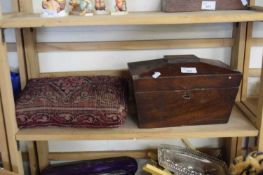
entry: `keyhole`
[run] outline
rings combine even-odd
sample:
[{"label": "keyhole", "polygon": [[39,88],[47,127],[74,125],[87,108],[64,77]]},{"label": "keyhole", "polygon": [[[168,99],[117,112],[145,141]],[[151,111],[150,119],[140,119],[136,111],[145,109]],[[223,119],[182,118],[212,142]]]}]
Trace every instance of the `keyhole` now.
[{"label": "keyhole", "polygon": [[190,92],[185,92],[185,95],[184,93],[183,97],[185,100],[190,100],[192,96]]}]

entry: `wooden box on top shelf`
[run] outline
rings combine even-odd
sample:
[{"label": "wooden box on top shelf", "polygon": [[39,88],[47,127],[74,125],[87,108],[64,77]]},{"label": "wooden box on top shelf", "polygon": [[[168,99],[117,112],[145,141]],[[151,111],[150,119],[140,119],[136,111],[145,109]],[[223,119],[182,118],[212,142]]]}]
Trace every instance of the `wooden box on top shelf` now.
[{"label": "wooden box on top shelf", "polygon": [[139,127],[144,128],[169,127],[187,125],[214,124],[226,123],[229,119],[239,87],[242,76],[240,72],[231,70],[223,63],[216,61],[200,59],[192,55],[184,55],[180,56],[167,56],[163,59],[154,60],[132,63],[128,64],[130,72],[132,76],[139,122]]},{"label": "wooden box on top shelf", "polygon": [[162,0],[162,11],[167,12],[188,12],[206,10],[239,10],[246,9],[246,5],[241,2],[243,1],[239,0]]}]

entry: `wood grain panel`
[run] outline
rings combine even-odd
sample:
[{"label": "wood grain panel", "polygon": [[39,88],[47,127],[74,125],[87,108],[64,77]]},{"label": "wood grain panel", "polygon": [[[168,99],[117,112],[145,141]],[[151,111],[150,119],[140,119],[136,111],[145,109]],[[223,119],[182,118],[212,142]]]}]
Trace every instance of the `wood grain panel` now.
[{"label": "wood grain panel", "polygon": [[3,28],[15,28],[38,27],[45,27],[68,26],[78,26],[101,25],[160,25],[183,24],[191,24],[214,23],[229,23],[236,22],[259,21],[263,21],[263,15],[260,11],[246,10],[230,10],[228,11],[212,11],[190,12],[174,13],[152,12],[131,12],[127,15],[123,16],[97,15],[92,17],[70,16],[62,18],[41,18],[39,14],[33,14],[27,13],[23,14],[3,15],[3,18],[0,24]]},{"label": "wood grain panel", "polygon": [[[31,175],[37,175],[39,173],[38,160],[36,155],[37,155],[36,145],[35,142],[31,141],[32,142],[27,142],[27,146],[28,156],[27,156],[28,158],[30,170]],[[25,157],[24,154],[23,157]],[[24,160],[26,159],[24,158],[23,158]]]},{"label": "wood grain panel", "polygon": [[39,66],[39,62],[37,50],[36,45],[36,30],[34,29],[23,29],[24,45],[27,67],[28,79],[35,78],[39,77],[40,70]]},{"label": "wood grain panel", "polygon": [[[37,43],[37,52],[57,52],[64,51],[62,52],[69,51],[107,51],[111,50],[115,51],[130,50],[154,50],[167,49],[190,48],[209,48],[232,47],[234,44],[234,40],[230,38],[215,39],[211,38],[205,39],[185,39],[163,40],[151,40],[129,41],[120,41],[98,42],[72,42],[66,43],[68,42],[52,43]],[[8,46],[8,52],[15,52],[17,51],[16,47],[14,43],[10,43],[6,46]]]},{"label": "wood grain panel", "polygon": [[249,77],[260,77],[261,75],[261,68],[250,68],[249,71]]},{"label": "wood grain panel", "polygon": [[21,89],[25,89],[24,88],[26,85],[28,78],[26,65],[26,61],[24,47],[22,32],[22,30],[20,29],[16,29],[16,50],[18,58],[19,68],[20,79],[21,85]]},{"label": "wood grain panel", "polygon": [[234,108],[231,115],[230,120],[227,124],[211,125],[188,126],[180,127],[163,128],[147,129],[139,129],[137,125],[134,121],[134,117],[128,117],[125,125],[120,128],[112,129],[99,129],[101,130],[93,129],[56,128],[46,128],[24,129],[20,130],[15,137],[19,140],[25,140],[29,141],[34,140],[40,141],[53,140],[108,140],[109,138],[112,140],[123,140],[146,139],[170,139],[193,138],[210,138],[231,137],[258,136],[258,131],[248,120],[238,108]]},{"label": "wood grain panel", "polygon": [[[262,70],[261,75],[260,91],[257,109],[256,113],[257,115],[257,128],[259,129],[258,144],[258,151],[263,151],[263,72]],[[262,65],[263,67],[263,64]]]},{"label": "wood grain panel", "polygon": [[114,51],[129,50],[157,50],[164,49],[187,48],[207,48],[228,47],[232,47],[234,42],[233,39],[178,39],[173,40],[152,40],[130,41],[126,41],[104,42],[99,42],[65,43],[38,43],[37,48],[39,52],[47,52],[70,51],[101,51],[110,50]]},{"label": "wood grain panel", "polygon": [[[231,66],[232,69],[236,69],[240,71],[241,72],[243,72],[243,66],[245,57],[244,53],[246,42],[247,23],[235,23],[233,26],[233,32],[234,44],[232,49],[232,53]],[[237,95],[236,100],[237,101],[241,101],[241,96],[242,88],[240,88]]]},{"label": "wood grain panel", "polygon": [[0,88],[2,96],[3,100],[3,108],[6,126],[8,132],[7,133],[8,140],[9,150],[13,150],[10,153],[10,157],[12,165],[12,171],[17,172],[21,175],[25,174],[24,173],[23,164],[21,153],[18,149],[17,146],[17,142],[15,136],[18,131],[15,112],[15,106],[13,94],[12,90],[12,86],[10,78],[10,70],[8,62],[7,50],[6,43],[3,42],[2,36],[2,31],[0,31],[0,42],[1,40],[0,47],[0,72],[1,76],[0,81]]},{"label": "wood grain panel", "polygon": [[245,51],[245,56],[243,72],[242,90],[241,95],[241,100],[244,101],[245,101],[247,97],[248,87],[249,68],[250,63],[250,59],[252,43],[253,27],[253,22],[249,22],[247,28],[246,44]]},{"label": "wood grain panel", "polygon": [[48,155],[49,150],[48,149],[48,142],[46,141],[38,141],[37,143],[36,141],[37,148],[38,160],[39,164],[39,168],[40,172],[44,170],[49,164]]},{"label": "wood grain panel", "polygon": [[252,40],[252,44],[253,46],[257,46],[262,47],[263,45],[263,38],[253,38]]},{"label": "wood grain panel", "polygon": [[1,140],[0,146],[0,150],[3,166],[6,170],[11,170],[11,166],[9,156],[9,152],[7,139],[6,130],[4,119],[2,107],[1,96],[0,94],[0,142]]}]

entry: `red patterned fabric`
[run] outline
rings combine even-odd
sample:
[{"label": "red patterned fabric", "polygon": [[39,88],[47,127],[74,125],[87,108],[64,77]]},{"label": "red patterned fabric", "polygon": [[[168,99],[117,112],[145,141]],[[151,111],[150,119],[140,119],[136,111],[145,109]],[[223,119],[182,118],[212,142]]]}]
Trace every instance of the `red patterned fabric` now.
[{"label": "red patterned fabric", "polygon": [[19,128],[46,127],[50,126],[88,128],[105,128],[118,127],[124,123],[127,113],[127,82],[122,78],[103,76],[99,76],[95,77],[75,77],[53,78],[34,79],[29,81],[26,87],[22,92],[16,102],[16,115]]}]

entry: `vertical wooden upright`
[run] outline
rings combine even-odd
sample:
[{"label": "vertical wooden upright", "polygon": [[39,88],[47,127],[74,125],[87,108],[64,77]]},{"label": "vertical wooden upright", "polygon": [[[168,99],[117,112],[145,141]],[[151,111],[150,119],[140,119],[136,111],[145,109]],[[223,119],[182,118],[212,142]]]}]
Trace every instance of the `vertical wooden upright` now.
[{"label": "vertical wooden upright", "polygon": [[253,26],[253,22],[249,22],[247,28],[246,44],[245,51],[245,59],[243,71],[243,75],[242,90],[241,99],[242,101],[246,101],[247,99],[248,84],[249,70],[250,59],[252,43]]},{"label": "vertical wooden upright", "polygon": [[[247,28],[246,44],[245,53],[245,59],[244,66],[243,70],[244,70],[243,74],[244,78],[243,80],[242,97],[242,101],[246,101],[247,97],[248,83],[250,59],[251,55],[251,50],[253,42],[253,22],[249,22]],[[257,111],[254,111],[256,115],[256,126],[259,130],[258,143],[258,151],[263,151],[263,119],[262,121],[263,115],[263,71],[261,71],[260,89],[259,100],[258,104]],[[251,0],[250,2],[250,6],[255,6],[255,0]],[[262,64],[262,69],[260,70],[263,70],[263,66]]]},{"label": "vertical wooden upright", "polygon": [[[27,78],[30,79],[34,78],[38,78],[40,74],[39,61],[36,42],[37,44],[36,35],[36,29],[31,28],[29,29],[23,29],[23,35],[25,56],[26,60],[27,70]],[[48,144],[47,140],[42,142],[38,142],[36,143],[37,147],[37,153],[38,161],[39,169],[42,170],[47,167],[49,163],[48,160]],[[31,0],[19,0],[20,7],[20,11],[23,12],[33,13],[33,1]],[[31,170],[32,174],[36,174],[35,173],[38,168],[38,167],[35,167],[35,163],[31,161],[32,167],[31,165]],[[35,156],[32,154],[36,151],[32,150],[29,150],[31,159],[32,158],[33,160]],[[28,145],[28,149],[35,149],[33,143],[29,143]]]},{"label": "vertical wooden upright", "polygon": [[42,171],[47,167],[49,163],[48,154],[49,153],[48,146],[48,142],[46,141],[38,141],[37,144],[38,159],[39,163],[39,167],[40,171]]},{"label": "vertical wooden upright", "polygon": [[[245,55],[244,51],[246,46],[246,37],[247,27],[247,23],[234,23],[233,26],[233,37],[235,41],[234,40],[234,45],[232,49],[232,53],[231,58],[232,56],[231,63],[231,68],[239,70],[241,72],[243,72],[243,67],[244,63]],[[240,102],[241,100],[241,90],[240,88],[237,98],[237,102]]]},{"label": "vertical wooden upright", "polygon": [[[0,94],[0,139],[1,141],[0,146],[0,150],[3,166],[5,169],[10,170],[11,170],[11,165],[9,156],[9,152],[7,140],[6,129],[5,124],[3,111],[2,106],[1,92]],[[0,20],[2,16],[2,5],[0,2]],[[1,84],[1,81],[0,83]],[[1,86],[0,87],[1,89]]]},{"label": "vertical wooden upright", "polygon": [[[245,56],[244,50],[245,50],[246,43],[247,23],[243,22],[245,23],[234,23],[233,26],[233,33],[234,45],[232,49],[232,53],[231,66],[232,69],[236,69],[242,72],[243,72],[243,67]],[[226,160],[228,164],[230,164],[234,158],[238,156],[241,152],[242,138],[227,138],[226,140],[225,138]],[[238,93],[236,101],[239,102],[241,101],[241,88]]]},{"label": "vertical wooden upright", "polygon": [[0,146],[0,150],[3,166],[6,170],[11,170],[11,166],[9,157],[9,153],[7,139],[6,130],[4,120],[3,112],[2,108],[1,95],[0,96],[0,139],[1,141]]},{"label": "vertical wooden upright", "polygon": [[[24,173],[23,162],[21,152],[20,152],[18,143],[16,140],[15,136],[18,130],[16,121],[15,110],[14,99],[12,90],[12,86],[10,76],[10,72],[7,53],[7,48],[3,29],[0,29],[0,76],[1,74],[0,83],[0,91],[2,95],[1,97],[2,101],[1,108],[2,109],[4,118],[3,118],[6,131],[7,142],[8,146],[9,154],[9,161],[11,165],[5,169],[8,169],[18,173],[21,175],[25,174]],[[13,6],[13,2],[12,0],[12,4]],[[3,141],[2,138],[1,141]]]},{"label": "vertical wooden upright", "polygon": [[[23,38],[22,33],[22,29],[15,29],[16,41],[17,54],[18,58],[19,67],[19,71],[21,86],[22,90],[25,86],[27,81],[27,75],[26,62],[24,48]],[[12,11],[15,12],[19,12],[20,10],[20,4],[18,0],[12,0],[12,7],[13,7]]]},{"label": "vertical wooden upright", "polygon": [[40,172],[39,171],[37,156],[37,152],[35,142],[28,142],[27,145],[28,152],[29,158],[29,166],[31,175],[36,175]]},{"label": "vertical wooden upright", "polygon": [[[258,145],[258,151],[263,151],[263,63],[261,69],[260,86],[260,90],[258,106],[256,113],[257,115],[256,114],[257,119],[256,120],[258,130],[259,128]],[[251,27],[250,25],[248,29],[251,31],[248,34],[248,40],[247,38],[248,44],[248,51],[249,55],[246,56],[249,56],[248,59],[247,66],[245,65],[249,70],[249,68],[250,54],[251,49],[252,45],[253,29],[253,25],[251,22]],[[255,5],[255,0],[252,0],[252,5]]]},{"label": "vertical wooden upright", "polygon": [[[23,29],[23,35],[25,54],[27,69],[27,73],[28,79],[35,78],[39,77],[40,71],[39,66],[39,62],[37,50],[36,41],[36,30],[32,28],[25,28],[27,29]],[[19,0],[20,10],[22,12],[32,13],[33,11],[33,1],[31,0]]]},{"label": "vertical wooden upright", "polygon": [[14,98],[13,94],[11,81],[10,76],[10,70],[8,61],[7,50],[3,30],[1,30],[0,33],[0,76],[1,74],[0,83],[0,88],[2,96],[3,110],[5,119],[6,129],[7,130],[8,130],[7,134],[8,142],[10,153],[10,157],[13,171],[18,173],[21,175],[25,174],[24,173],[23,164],[21,153],[19,149],[19,147],[16,140],[16,134],[18,130],[16,119],[15,108]]},{"label": "vertical wooden upright", "polygon": [[[253,36],[253,22],[249,22],[247,26],[246,44],[245,49],[245,55],[243,71],[243,79],[242,86],[241,99],[242,101],[246,101],[247,99],[248,84],[249,70],[250,59],[252,43]],[[255,0],[250,0],[249,2],[249,6],[255,6]]]},{"label": "vertical wooden upright", "polygon": [[[263,127],[262,129],[263,125],[263,118],[262,120],[263,116],[263,71],[261,71],[261,83],[260,87],[259,102],[258,106],[257,123],[257,128],[259,129],[258,144],[258,149],[259,151],[263,151]],[[262,65],[262,70],[263,68],[263,63]]]},{"label": "vertical wooden upright", "polygon": [[39,62],[37,50],[36,43],[36,30],[31,28],[29,29],[23,29],[24,46],[25,50],[25,54],[26,58],[27,66],[28,79],[34,78],[38,78],[40,73],[39,66]]},{"label": "vertical wooden upright", "polygon": [[[31,72],[29,73],[28,74],[27,70],[32,68],[30,67],[27,68],[27,65],[33,65],[32,64],[38,67],[38,59],[36,50],[35,45],[36,41],[35,39],[36,34],[32,34],[32,30],[24,29],[16,29],[16,39],[17,53],[19,65],[19,68],[21,87],[23,90],[26,85],[26,83],[28,79],[33,77]],[[29,163],[30,171],[31,175],[35,175],[38,174],[39,170],[38,166],[37,153],[36,147],[34,142],[27,142],[27,148],[29,155]],[[12,5],[14,13],[15,12],[32,12],[33,10],[33,2],[32,0],[28,1],[20,0],[12,0]],[[27,39],[25,45],[24,41],[24,35]],[[32,43],[34,44],[32,47]],[[29,63],[27,64],[27,60]],[[27,59],[26,58],[27,55]]]}]

